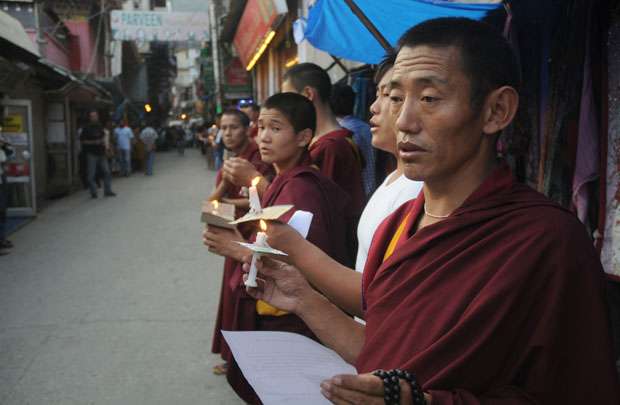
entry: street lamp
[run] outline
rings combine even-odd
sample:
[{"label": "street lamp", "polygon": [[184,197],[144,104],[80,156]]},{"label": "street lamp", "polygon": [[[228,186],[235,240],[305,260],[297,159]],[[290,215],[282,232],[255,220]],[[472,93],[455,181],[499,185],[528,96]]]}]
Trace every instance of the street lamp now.
[{"label": "street lamp", "polygon": [[182,115],[181,113],[181,119],[184,120],[188,117],[187,116],[184,112]]},{"label": "street lamp", "polygon": [[147,113],[149,113],[153,110],[152,109],[151,105],[147,103],[147,104],[144,105],[144,108]]}]

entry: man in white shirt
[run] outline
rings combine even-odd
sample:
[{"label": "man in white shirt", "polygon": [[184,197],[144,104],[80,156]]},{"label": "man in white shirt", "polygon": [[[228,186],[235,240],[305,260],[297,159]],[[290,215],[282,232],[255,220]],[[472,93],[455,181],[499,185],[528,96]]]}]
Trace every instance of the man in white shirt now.
[{"label": "man in white shirt", "polygon": [[124,121],[121,127],[116,127],[115,132],[120,161],[121,169],[121,174],[126,177],[130,176],[131,170],[131,144],[134,137],[132,129],[128,126],[126,121]]}]

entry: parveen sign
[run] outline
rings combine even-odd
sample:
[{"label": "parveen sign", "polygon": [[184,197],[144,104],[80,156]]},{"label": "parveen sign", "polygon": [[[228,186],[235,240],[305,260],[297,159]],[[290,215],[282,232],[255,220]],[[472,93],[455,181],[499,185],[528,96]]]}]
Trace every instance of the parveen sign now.
[{"label": "parveen sign", "polygon": [[111,25],[113,40],[130,41],[197,41],[201,42],[209,40],[209,20],[208,13],[200,12],[166,12],[134,11],[112,10],[111,15]]}]

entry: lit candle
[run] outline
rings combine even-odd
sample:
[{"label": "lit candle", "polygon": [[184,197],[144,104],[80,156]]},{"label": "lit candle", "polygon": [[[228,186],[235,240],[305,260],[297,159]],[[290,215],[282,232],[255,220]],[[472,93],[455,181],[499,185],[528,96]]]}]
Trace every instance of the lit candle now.
[{"label": "lit candle", "polygon": [[[261,256],[259,253],[253,252],[252,259],[250,269],[247,280],[245,281],[245,285],[249,287],[257,287],[256,279],[257,275],[256,260]],[[256,240],[253,245],[264,247],[267,246],[267,236],[265,232],[267,228],[266,222],[264,220],[260,220],[260,226],[262,231],[257,233]]]},{"label": "lit candle", "polygon": [[213,211],[212,209],[212,214],[217,215],[218,215],[219,202],[217,200],[213,200],[215,201],[212,201]]},{"label": "lit candle", "polygon": [[249,190],[249,197],[250,213],[255,214],[261,214],[262,210],[258,193],[256,185],[260,182],[260,177],[257,177],[252,180],[252,184]]}]

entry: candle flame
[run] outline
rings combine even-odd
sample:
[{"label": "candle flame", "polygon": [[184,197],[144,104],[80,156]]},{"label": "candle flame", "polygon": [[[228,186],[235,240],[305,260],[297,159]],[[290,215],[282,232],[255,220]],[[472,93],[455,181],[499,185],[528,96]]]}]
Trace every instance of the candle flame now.
[{"label": "candle flame", "polygon": [[258,176],[254,178],[251,183],[253,187],[256,187],[257,185],[260,181],[260,177]]},{"label": "candle flame", "polygon": [[267,223],[263,220],[261,218],[260,223],[260,227],[263,232],[265,232],[267,229]]},{"label": "candle flame", "polygon": [[213,200],[212,202],[213,208],[217,210],[219,206],[219,202],[217,200]]}]

